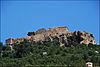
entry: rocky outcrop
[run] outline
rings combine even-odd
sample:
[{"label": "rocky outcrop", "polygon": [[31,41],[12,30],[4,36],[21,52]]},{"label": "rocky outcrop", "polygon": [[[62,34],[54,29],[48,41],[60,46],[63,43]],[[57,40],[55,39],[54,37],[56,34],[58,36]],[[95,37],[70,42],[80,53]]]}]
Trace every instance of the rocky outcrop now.
[{"label": "rocky outcrop", "polygon": [[49,41],[50,42],[55,41],[59,42],[61,47],[63,46],[67,46],[80,44],[84,43],[85,44],[90,44],[88,43],[96,44],[96,43],[92,34],[85,32],[76,31],[74,32],[68,32],[68,28],[65,26],[60,27],[50,28],[47,30],[43,28],[40,29],[35,32],[35,35],[33,35],[21,38],[17,38],[13,39],[15,38],[10,38],[6,40],[6,44],[20,43],[20,42],[24,41],[24,39],[28,40],[30,42],[37,42],[42,41],[40,42],[45,41]]}]

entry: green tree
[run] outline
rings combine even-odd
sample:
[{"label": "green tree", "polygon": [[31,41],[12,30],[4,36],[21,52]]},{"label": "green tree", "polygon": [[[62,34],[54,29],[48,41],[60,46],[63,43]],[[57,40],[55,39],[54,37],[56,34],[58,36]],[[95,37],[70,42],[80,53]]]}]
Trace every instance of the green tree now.
[{"label": "green tree", "polygon": [[28,36],[35,35],[35,32],[28,32],[27,36],[28,34]]}]

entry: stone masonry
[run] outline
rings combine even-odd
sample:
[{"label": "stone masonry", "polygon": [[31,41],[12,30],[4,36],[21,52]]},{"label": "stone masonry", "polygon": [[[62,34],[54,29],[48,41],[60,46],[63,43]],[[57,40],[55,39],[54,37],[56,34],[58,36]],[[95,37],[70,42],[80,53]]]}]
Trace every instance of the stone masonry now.
[{"label": "stone masonry", "polygon": [[[93,43],[91,44],[96,44],[96,43],[93,36],[90,35],[92,34],[85,32],[79,32],[82,33],[78,35],[78,32],[73,33],[75,32],[68,32],[68,28],[66,26],[62,26],[60,27],[50,28],[47,30],[43,28],[40,29],[35,32],[35,35],[28,36],[21,38],[10,38],[6,40],[6,44],[10,44],[23,42],[24,40],[25,39],[31,41],[29,42],[33,41],[36,42],[43,41],[47,40],[48,37],[51,42],[52,40],[53,42],[54,38],[58,39],[58,41],[60,44],[60,46],[65,46],[65,44],[68,45],[69,44],[73,44],[71,42],[71,40],[74,44],[75,42],[78,43],[82,44],[82,43],[86,44]],[[81,40],[80,41],[79,39],[83,39]],[[80,42],[76,42],[78,41],[78,39],[79,41]],[[74,39],[75,38],[77,39]]]}]

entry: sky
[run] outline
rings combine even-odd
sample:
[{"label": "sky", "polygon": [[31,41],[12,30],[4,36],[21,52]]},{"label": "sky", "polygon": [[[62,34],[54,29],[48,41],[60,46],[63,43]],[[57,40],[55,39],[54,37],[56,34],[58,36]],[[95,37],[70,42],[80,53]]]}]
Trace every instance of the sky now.
[{"label": "sky", "polygon": [[67,26],[69,28],[69,32],[74,32],[76,30],[85,31],[91,33],[93,33],[95,38],[96,42],[99,43],[99,1],[1,1],[1,31],[0,35],[1,33],[0,39],[1,37],[1,42],[3,42],[4,43],[6,39],[11,38],[18,38],[27,36],[27,32],[39,30],[37,29],[41,28],[46,28],[46,29],[58,26]]}]

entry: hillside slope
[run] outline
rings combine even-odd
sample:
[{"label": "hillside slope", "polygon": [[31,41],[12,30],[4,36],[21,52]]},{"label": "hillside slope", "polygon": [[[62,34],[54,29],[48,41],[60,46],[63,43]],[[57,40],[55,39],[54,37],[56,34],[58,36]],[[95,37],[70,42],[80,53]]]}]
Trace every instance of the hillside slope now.
[{"label": "hillside slope", "polygon": [[100,66],[100,45],[97,45],[94,39],[94,38],[93,34],[85,32],[77,31],[72,32],[68,32],[68,28],[65,26],[61,27],[59,27],[51,28],[47,30],[43,28],[38,30],[34,32],[28,32],[28,36],[21,38],[10,38],[6,40],[6,45],[3,45],[0,41],[0,67],[30,67],[28,66],[35,67],[68,67],[86,67],[86,62],[92,62],[94,67],[99,66]]},{"label": "hillside slope", "polygon": [[62,67],[60,66],[65,67],[85,67],[85,63],[88,61],[91,61],[92,62],[94,66],[100,66],[99,64],[100,60],[100,45],[96,45],[90,44],[88,46],[85,44],[78,44],[73,46],[72,44],[70,47],[59,47],[60,44],[57,42],[48,42],[40,43],[42,42],[34,43],[33,44],[27,41],[23,41],[25,42],[22,42],[18,44],[14,44],[14,47],[12,51],[9,46],[0,46],[1,47],[2,47],[0,62],[0,67],[6,67],[4,66],[9,67],[7,66],[12,67],[19,67],[17,66],[22,67],[28,66],[37,67],[48,67],[46,66],[53,67]]}]

